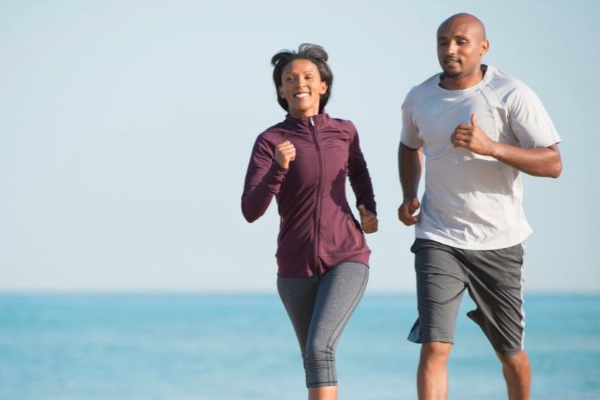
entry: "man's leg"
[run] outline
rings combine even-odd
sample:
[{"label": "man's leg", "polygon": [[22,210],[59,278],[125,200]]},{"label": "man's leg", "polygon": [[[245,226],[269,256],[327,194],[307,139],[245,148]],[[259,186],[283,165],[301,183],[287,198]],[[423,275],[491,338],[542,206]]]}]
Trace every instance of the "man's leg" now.
[{"label": "man's leg", "polygon": [[521,351],[519,354],[509,356],[497,354],[502,364],[503,372],[507,386],[509,400],[529,400],[530,396],[531,374],[529,361],[525,351]]},{"label": "man's leg", "polygon": [[522,278],[523,248],[520,244],[508,248],[488,251],[464,251],[465,264],[469,265],[469,292],[477,306],[476,310],[469,312],[468,316],[480,326],[492,344],[501,363],[508,390],[508,399],[513,400],[529,400],[531,373],[528,359],[524,349],[525,314],[523,308]]},{"label": "man's leg", "polygon": [[452,344],[443,342],[427,342],[422,344],[417,377],[418,400],[444,400],[447,398],[448,386],[447,361],[451,350]]},{"label": "man's leg", "polygon": [[420,400],[441,399],[446,399],[448,390],[448,377],[446,365],[454,338],[455,323],[461,299],[465,289],[465,273],[461,264],[454,256],[454,250],[450,247],[433,241],[417,239],[411,249],[415,256],[415,266],[417,285],[417,297],[419,316],[409,335],[409,340],[422,345],[417,377],[417,387]]}]

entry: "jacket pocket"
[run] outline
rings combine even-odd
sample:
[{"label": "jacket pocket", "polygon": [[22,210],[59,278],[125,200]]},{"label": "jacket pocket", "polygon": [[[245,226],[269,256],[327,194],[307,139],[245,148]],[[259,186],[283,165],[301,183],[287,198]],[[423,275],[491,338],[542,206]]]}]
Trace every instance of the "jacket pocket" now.
[{"label": "jacket pocket", "polygon": [[362,236],[361,232],[360,232],[356,221],[350,216],[348,216],[347,220],[347,224],[350,231],[351,236],[354,240],[354,244],[358,247],[362,246],[361,236]]}]

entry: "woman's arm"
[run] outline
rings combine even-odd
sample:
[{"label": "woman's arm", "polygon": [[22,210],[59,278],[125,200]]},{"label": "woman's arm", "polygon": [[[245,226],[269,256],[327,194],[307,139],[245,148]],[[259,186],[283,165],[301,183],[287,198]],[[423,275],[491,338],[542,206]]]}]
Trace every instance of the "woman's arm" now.
[{"label": "woman's arm", "polygon": [[262,216],[266,211],[272,199],[279,191],[287,173],[288,169],[282,167],[275,159],[274,149],[264,138],[259,137],[255,143],[247,170],[241,202],[242,213],[248,222],[253,222]]}]

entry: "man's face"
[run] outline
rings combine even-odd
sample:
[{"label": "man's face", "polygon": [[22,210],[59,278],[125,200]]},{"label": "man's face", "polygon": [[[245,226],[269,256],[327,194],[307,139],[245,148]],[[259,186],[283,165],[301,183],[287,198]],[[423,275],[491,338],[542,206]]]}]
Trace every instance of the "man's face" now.
[{"label": "man's face", "polygon": [[470,18],[462,17],[457,18],[446,22],[438,28],[437,37],[437,45],[438,59],[441,67],[447,77],[457,79],[469,77],[478,72],[481,64],[482,57],[487,51],[489,45],[479,24]]}]

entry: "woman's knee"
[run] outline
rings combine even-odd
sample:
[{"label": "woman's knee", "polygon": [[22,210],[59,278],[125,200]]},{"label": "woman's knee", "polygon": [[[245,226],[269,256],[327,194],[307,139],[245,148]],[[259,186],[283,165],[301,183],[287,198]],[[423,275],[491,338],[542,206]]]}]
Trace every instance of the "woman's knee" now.
[{"label": "woman's knee", "polygon": [[304,367],[306,375],[306,383],[308,388],[314,388],[326,386],[333,386],[337,385],[336,371],[335,366],[335,358],[334,349],[326,346],[308,346],[303,355],[304,363]]},{"label": "woman's knee", "polygon": [[303,357],[305,364],[312,364],[322,362],[333,362],[335,358],[335,350],[329,346],[312,343],[309,342],[303,354]]}]

